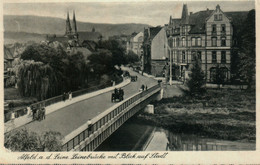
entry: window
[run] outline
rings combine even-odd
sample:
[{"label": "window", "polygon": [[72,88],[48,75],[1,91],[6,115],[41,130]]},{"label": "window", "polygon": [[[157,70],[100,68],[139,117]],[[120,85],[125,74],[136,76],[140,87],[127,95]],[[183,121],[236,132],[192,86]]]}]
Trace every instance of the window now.
[{"label": "window", "polygon": [[194,61],[195,59],[196,53],[197,52],[193,51],[191,53],[191,60]]},{"label": "window", "polygon": [[222,24],[221,27],[221,32],[224,33],[226,32],[226,28],[225,24]]},{"label": "window", "polygon": [[214,23],[212,26],[212,33],[216,33],[216,25]]},{"label": "window", "polygon": [[182,35],[185,35],[185,26],[182,26]]},{"label": "window", "polygon": [[182,38],[182,47],[185,47],[186,46],[186,42],[185,38]]},{"label": "window", "polygon": [[216,51],[212,51],[212,63],[216,63],[217,61],[216,55]]},{"label": "window", "polygon": [[221,63],[226,63],[226,52],[225,51],[221,51]]},{"label": "window", "polygon": [[219,14],[219,21],[222,21],[222,14]]},{"label": "window", "polygon": [[197,55],[198,60],[201,60],[201,51],[199,51],[198,50]]},{"label": "window", "polygon": [[214,21],[217,21],[218,19],[218,15],[216,15],[218,14],[214,15]]},{"label": "window", "polygon": [[196,46],[196,38],[192,38],[192,46]]},{"label": "window", "polygon": [[212,46],[217,46],[217,39],[218,38],[214,37],[212,39]]},{"label": "window", "polygon": [[179,47],[179,38],[177,38],[177,47]]},{"label": "window", "polygon": [[185,51],[182,51],[182,63],[185,63]]},{"label": "window", "polygon": [[172,47],[175,47],[175,38],[173,39],[173,43]]},{"label": "window", "polygon": [[222,37],[224,38],[221,38],[221,46],[226,46],[226,38]]},{"label": "window", "polygon": [[201,38],[197,38],[197,46],[201,46]]}]

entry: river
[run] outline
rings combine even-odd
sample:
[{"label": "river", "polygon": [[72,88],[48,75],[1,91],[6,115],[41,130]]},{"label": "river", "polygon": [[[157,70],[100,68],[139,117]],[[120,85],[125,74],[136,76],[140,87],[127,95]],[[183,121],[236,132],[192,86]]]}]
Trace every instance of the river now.
[{"label": "river", "polygon": [[161,128],[140,123],[136,117],[133,117],[125,123],[115,132],[96,149],[96,151],[187,151],[212,151],[216,150],[220,151],[226,151],[255,150],[255,143],[241,142],[222,140],[213,139],[201,137],[195,135],[181,134],[176,134],[166,129]]}]

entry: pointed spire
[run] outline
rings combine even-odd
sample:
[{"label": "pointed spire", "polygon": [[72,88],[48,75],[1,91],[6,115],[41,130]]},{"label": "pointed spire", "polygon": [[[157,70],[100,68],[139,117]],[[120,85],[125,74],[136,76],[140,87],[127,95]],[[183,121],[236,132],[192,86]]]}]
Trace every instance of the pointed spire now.
[{"label": "pointed spire", "polygon": [[69,14],[69,12],[67,12],[67,16],[66,25],[66,34],[70,34],[72,29],[71,28]]},{"label": "pointed spire", "polygon": [[172,16],[170,16],[169,25],[173,24],[172,23]]},{"label": "pointed spire", "polygon": [[188,24],[188,19],[189,21],[188,17],[189,17],[188,13],[188,9],[187,4],[183,4],[183,7],[181,20],[182,24]]},{"label": "pointed spire", "polygon": [[75,11],[73,9],[73,32],[76,33],[77,33],[77,27],[75,15]]}]

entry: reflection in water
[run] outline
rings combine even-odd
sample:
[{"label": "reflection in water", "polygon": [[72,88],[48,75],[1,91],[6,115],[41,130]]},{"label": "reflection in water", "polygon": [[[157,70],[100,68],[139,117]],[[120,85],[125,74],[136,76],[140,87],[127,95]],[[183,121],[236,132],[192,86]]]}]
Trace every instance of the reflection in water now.
[{"label": "reflection in water", "polygon": [[195,135],[181,134],[176,134],[168,130],[151,126],[150,125],[140,124],[141,121],[137,122],[136,118],[132,118],[124,124],[105,141],[95,150],[98,151],[168,151],[209,151],[213,150],[217,151],[220,150],[224,151],[247,150],[255,150],[255,143],[248,143],[229,141],[219,140],[200,137]]},{"label": "reflection in water", "polygon": [[159,128],[157,128],[153,133],[153,138],[150,140],[150,144],[143,148],[147,151],[161,150],[178,151],[211,151],[209,150],[218,151],[225,151],[244,150],[255,150],[255,143],[249,143],[237,142],[220,140],[205,138],[198,137],[194,135],[180,134],[175,134],[167,130]]}]

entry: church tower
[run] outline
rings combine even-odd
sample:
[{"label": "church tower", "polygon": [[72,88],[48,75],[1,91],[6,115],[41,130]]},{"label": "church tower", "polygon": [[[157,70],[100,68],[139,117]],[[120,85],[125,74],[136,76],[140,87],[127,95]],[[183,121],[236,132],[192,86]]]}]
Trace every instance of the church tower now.
[{"label": "church tower", "polygon": [[73,27],[72,31],[73,29],[73,34],[77,34],[77,27],[75,15],[75,11],[73,11],[73,24],[72,29]]},{"label": "church tower", "polygon": [[66,25],[66,32],[65,33],[66,35],[71,34],[72,30],[70,23],[69,12],[67,12],[67,16]]}]

